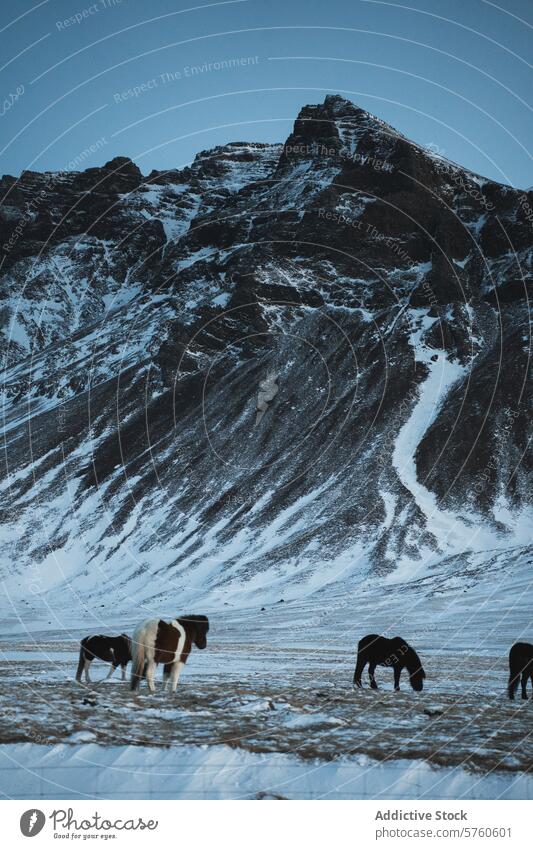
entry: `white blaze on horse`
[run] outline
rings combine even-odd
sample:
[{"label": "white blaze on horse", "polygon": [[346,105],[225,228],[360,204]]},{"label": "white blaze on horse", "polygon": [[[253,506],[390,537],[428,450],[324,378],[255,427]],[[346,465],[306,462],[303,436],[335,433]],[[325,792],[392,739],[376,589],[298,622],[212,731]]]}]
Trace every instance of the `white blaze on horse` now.
[{"label": "white blaze on horse", "polygon": [[86,683],[90,683],[89,671],[91,663],[95,658],[111,664],[111,668],[108,674],[107,678],[111,677],[117,667],[121,665],[122,680],[125,680],[127,663],[131,660],[131,638],[125,634],[114,637],[99,635],[88,636],[81,640],[79,660],[76,676],[76,681],[80,682],[84,671]]},{"label": "white blaze on horse", "polygon": [[137,691],[142,678],[146,677],[147,684],[151,693],[155,693],[154,678],[157,664],[164,663],[164,673],[165,691],[170,683],[172,692],[176,691],[181,670],[186,662],[194,643],[200,650],[207,646],[207,635],[209,628],[208,617],[201,615],[189,615],[180,617],[169,622],[157,619],[147,620],[139,625],[135,631],[132,640],[132,665],[131,690]]}]

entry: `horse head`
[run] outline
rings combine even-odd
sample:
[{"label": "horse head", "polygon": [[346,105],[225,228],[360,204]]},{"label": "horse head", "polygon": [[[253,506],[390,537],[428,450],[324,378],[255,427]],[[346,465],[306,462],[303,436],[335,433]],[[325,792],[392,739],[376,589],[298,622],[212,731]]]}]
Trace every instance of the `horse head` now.
[{"label": "horse head", "polygon": [[198,649],[205,649],[207,645],[207,634],[209,630],[209,622],[207,617],[203,615],[189,615],[191,616],[181,617],[180,621],[185,624],[193,642]]},{"label": "horse head", "polygon": [[425,678],[425,673],[422,667],[414,673],[410,675],[410,682],[413,689],[418,692],[422,691],[423,687],[423,683]]}]

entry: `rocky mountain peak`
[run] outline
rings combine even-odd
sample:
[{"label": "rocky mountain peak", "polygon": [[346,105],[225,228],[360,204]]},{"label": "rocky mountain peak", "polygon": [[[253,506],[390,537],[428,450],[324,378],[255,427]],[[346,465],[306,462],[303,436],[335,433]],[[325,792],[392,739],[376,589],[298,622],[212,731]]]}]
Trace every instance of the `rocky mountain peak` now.
[{"label": "rocky mountain peak", "polygon": [[[61,175],[26,174],[15,184],[8,176],[1,182],[7,199],[0,207],[0,233],[6,259],[2,267],[0,315],[6,366],[2,388],[5,486],[18,512],[3,515],[7,571],[51,558],[79,570],[81,588],[90,563],[102,566],[118,598],[131,599],[131,578],[142,600],[144,571],[150,572],[149,598],[172,587],[186,598],[193,583],[216,596],[232,589],[251,597],[267,583],[283,580],[297,595],[332,581],[404,570],[405,575],[482,550],[521,544],[522,517],[532,498],[525,459],[530,412],[522,390],[528,368],[529,312],[524,283],[533,277],[530,215],[519,194],[429,155],[383,122],[336,94],[301,110],[285,145],[236,142],[199,153],[191,166],[178,171],[152,172],[146,180],[131,159],[119,156],[99,168]],[[275,374],[277,390],[257,422],[258,395],[267,374]],[[47,547],[34,531],[36,502],[48,534]]]},{"label": "rocky mountain peak", "polygon": [[296,158],[307,157],[335,158],[353,156],[360,143],[367,156],[370,149],[377,151],[380,147],[387,146],[387,139],[395,140],[400,137],[394,128],[339,95],[328,95],[322,103],[306,106],[301,109],[295,122],[293,131],[286,140],[280,159],[280,166]]}]

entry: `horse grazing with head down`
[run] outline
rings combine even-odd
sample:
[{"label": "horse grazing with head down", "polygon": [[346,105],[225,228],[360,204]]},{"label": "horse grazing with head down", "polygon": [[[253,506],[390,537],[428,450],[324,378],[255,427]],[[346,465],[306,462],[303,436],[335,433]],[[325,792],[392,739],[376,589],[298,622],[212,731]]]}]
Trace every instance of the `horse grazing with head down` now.
[{"label": "horse grazing with head down", "polygon": [[400,690],[400,674],[405,667],[408,671],[411,687],[418,692],[422,691],[425,674],[420,659],[415,650],[399,637],[389,639],[382,636],[371,634],[361,639],[358,644],[357,659],[353,682],[354,688],[362,688],[361,676],[365,666],[369,663],[369,671],[370,685],[372,689],[377,689],[374,673],[377,665],[392,667],[394,671],[394,684],[395,690]]},{"label": "horse grazing with head down", "polygon": [[510,699],[514,699],[515,694],[521,678],[522,699],[527,699],[527,683],[529,678],[533,687],[533,645],[529,643],[517,642],[511,648],[509,654],[509,665],[510,673],[508,685],[508,694]]},{"label": "horse grazing with head down", "polygon": [[80,647],[79,661],[76,676],[76,680],[80,683],[84,671],[86,682],[90,683],[89,671],[91,662],[96,658],[111,664],[111,668],[108,674],[107,679],[112,676],[116,668],[120,665],[122,673],[122,680],[125,679],[127,665],[131,658],[131,638],[125,634],[114,637],[99,635],[88,636],[81,640]]},{"label": "horse grazing with head down", "polygon": [[137,691],[142,677],[146,677],[148,687],[151,693],[155,693],[154,678],[157,664],[164,663],[164,674],[165,690],[171,684],[172,692],[176,691],[180,673],[189,656],[193,644],[202,649],[206,648],[209,625],[208,617],[201,615],[190,615],[177,618],[169,622],[157,619],[147,620],[139,625],[133,634],[132,645],[133,662],[132,666],[131,689]]}]

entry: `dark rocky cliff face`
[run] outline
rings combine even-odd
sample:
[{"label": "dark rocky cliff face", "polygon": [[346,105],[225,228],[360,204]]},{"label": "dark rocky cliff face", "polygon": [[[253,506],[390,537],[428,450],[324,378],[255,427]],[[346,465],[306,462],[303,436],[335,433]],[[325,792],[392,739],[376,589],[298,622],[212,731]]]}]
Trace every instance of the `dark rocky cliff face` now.
[{"label": "dark rocky cliff face", "polygon": [[[527,384],[530,350],[528,288],[532,272],[533,197],[479,177],[416,146],[381,121],[338,96],[302,110],[285,145],[236,143],[200,153],[188,169],[144,175],[124,157],[83,173],[25,174],[0,180],[0,238],[3,248],[0,312],[4,358],[3,405],[3,529],[5,568],[20,591],[31,567],[42,590],[64,582],[88,599],[105,592],[118,600],[150,598],[171,591],[216,598],[251,597],[277,585],[305,593],[331,581],[396,571],[414,578],[448,558],[523,544],[531,494],[527,447],[529,419]],[[269,369],[277,373],[279,392],[255,427],[256,391]]]}]

